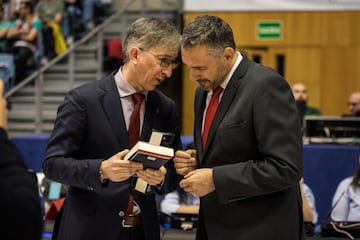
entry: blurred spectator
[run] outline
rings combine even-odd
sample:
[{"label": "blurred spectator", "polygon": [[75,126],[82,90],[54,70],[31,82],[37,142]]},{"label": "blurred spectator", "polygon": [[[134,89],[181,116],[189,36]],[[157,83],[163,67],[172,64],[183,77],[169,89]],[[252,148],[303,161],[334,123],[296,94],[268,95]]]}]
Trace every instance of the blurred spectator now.
[{"label": "blurred spectator", "polygon": [[103,17],[110,15],[110,10],[111,6],[99,0],[64,0],[65,4],[64,19],[62,27],[64,37],[65,37],[68,45],[72,45],[73,41],[78,39],[88,31],[92,30],[95,26],[97,24],[101,22]]},{"label": "blurred spectator", "polygon": [[303,215],[305,226],[305,232],[307,236],[313,236],[314,234],[315,225],[317,224],[318,218],[318,214],[316,210],[315,197],[311,189],[308,185],[304,183],[303,177],[300,181],[300,186],[302,199],[303,209]]},{"label": "blurred spectator", "polygon": [[5,88],[5,93],[13,86],[14,82],[15,73],[14,70],[14,58],[12,54],[8,52],[10,51],[7,39],[7,37],[8,31],[11,25],[10,21],[8,21],[5,17],[5,7],[4,9],[5,3],[1,5],[0,16],[0,79],[4,82]]},{"label": "blurred spectator", "polygon": [[315,199],[314,195],[310,187],[305,183],[304,182],[303,177],[300,181],[301,192],[302,196],[303,204],[303,211],[304,221],[309,222],[316,224],[318,220],[318,215],[316,210]]},{"label": "blurred spectator", "polygon": [[95,23],[98,24],[102,22],[114,12],[112,8],[112,1],[110,0],[96,0],[95,5],[94,15],[95,19]]},{"label": "blurred spectator", "polygon": [[19,14],[20,2],[23,0],[10,0],[9,18],[11,20],[15,20],[19,18]]},{"label": "blurred spectator", "polygon": [[65,197],[67,192],[68,188],[66,185],[52,181],[46,177],[44,176],[40,182],[40,193],[44,201],[44,211],[45,215],[46,215],[53,202],[57,200]]},{"label": "blurred spectator", "polygon": [[[200,201],[199,197],[193,194],[189,193],[185,191],[181,188],[179,187],[178,189],[165,195],[160,204],[160,208],[161,212],[165,214],[170,216],[173,213],[179,213],[198,214]],[[193,151],[194,151],[194,142],[190,142],[186,147],[186,150]]]},{"label": "blurred spectator", "polygon": [[7,38],[7,34],[9,29],[11,25],[10,21],[5,18],[5,10],[3,5],[1,5],[0,16],[0,52],[8,52],[9,50],[9,48]]},{"label": "blurred spectator", "polygon": [[0,80],[2,80],[4,82],[5,86],[5,93],[7,92],[13,87],[14,83],[15,75],[14,56],[12,53],[1,53],[0,56]]},{"label": "blurred spectator", "polygon": [[3,14],[3,18],[7,20],[10,20],[10,12],[11,4],[11,0],[2,0],[1,3],[1,4],[3,8],[4,13]]},{"label": "blurred spectator", "polygon": [[44,48],[45,54],[44,52],[45,57],[49,60],[56,56],[61,54],[67,51],[67,47],[62,33],[61,26],[64,10],[64,4],[63,0],[40,0],[36,5],[35,10],[42,22],[44,26],[42,31],[43,35]]},{"label": "blurred spectator", "polygon": [[174,213],[179,213],[198,214],[199,210],[199,197],[190,193],[186,192],[181,188],[177,190],[169,193],[165,195],[161,202],[160,206],[161,208],[161,212],[170,215]]},{"label": "blurred spectator", "polygon": [[[40,240],[43,227],[43,219],[37,185],[36,176],[28,171],[17,153],[15,145],[8,138],[6,130],[7,126],[7,116],[6,101],[2,94],[0,94],[0,175],[1,179],[0,184],[0,190],[2,194],[0,201],[0,208],[1,216],[3,219],[0,229],[0,233],[1,239],[15,239]],[[0,80],[0,93],[3,92],[3,82]]]},{"label": "blurred spectator", "polygon": [[16,20],[14,26],[9,29],[7,36],[9,41],[13,41],[12,48],[12,53],[14,54],[15,70],[16,74],[15,80],[15,84],[17,84],[24,79],[27,75],[29,70],[35,67],[35,61],[34,56],[39,47],[38,35],[41,30],[42,26],[41,22],[34,13],[34,7],[32,1],[23,1],[20,3],[19,14],[19,19]]},{"label": "blurred spectator", "polygon": [[68,46],[72,45],[75,39],[77,39],[80,34],[84,32],[85,28],[85,27],[82,21],[82,9],[80,0],[64,0],[65,6],[63,19],[62,24],[62,32]]},{"label": "blurred spectator", "polygon": [[360,91],[356,91],[352,93],[351,93],[349,97],[348,104],[349,109],[350,113],[350,115],[343,115],[346,116],[353,116],[360,117]]},{"label": "blurred spectator", "polygon": [[317,108],[313,107],[307,105],[308,99],[308,93],[307,88],[304,84],[300,83],[296,83],[292,85],[292,91],[298,107],[300,114],[303,119],[304,116],[313,115],[322,115],[321,111]]},{"label": "blurred spectator", "polygon": [[[353,176],[350,176],[342,180],[338,185],[332,200],[332,204],[331,219],[334,221],[347,221],[360,222],[360,166],[358,168]],[[359,164],[360,162],[360,155],[359,157]]]},{"label": "blurred spectator", "polygon": [[94,20],[95,16],[94,13],[95,7],[98,1],[99,0],[78,0],[82,2],[81,3],[83,12],[82,17],[82,21],[86,28],[86,30],[90,30],[94,28],[95,25]]}]

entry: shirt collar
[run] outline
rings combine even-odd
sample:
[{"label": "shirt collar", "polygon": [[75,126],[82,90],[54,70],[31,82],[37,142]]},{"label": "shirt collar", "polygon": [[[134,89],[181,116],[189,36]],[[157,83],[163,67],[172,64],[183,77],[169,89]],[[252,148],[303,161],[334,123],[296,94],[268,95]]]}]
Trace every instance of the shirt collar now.
[{"label": "shirt collar", "polygon": [[[115,82],[121,98],[129,96],[137,92],[131,85],[124,77],[121,70],[123,68],[119,68],[119,69],[115,75],[114,76]],[[148,91],[144,92],[141,92],[145,95],[145,99],[147,98],[148,92]]]},{"label": "shirt collar", "polygon": [[224,90],[225,89],[231,78],[233,74],[240,64],[243,58],[240,52],[238,51],[236,52],[237,56],[236,60],[235,62],[231,69],[231,70],[224,81],[220,84],[220,88],[221,86]]}]

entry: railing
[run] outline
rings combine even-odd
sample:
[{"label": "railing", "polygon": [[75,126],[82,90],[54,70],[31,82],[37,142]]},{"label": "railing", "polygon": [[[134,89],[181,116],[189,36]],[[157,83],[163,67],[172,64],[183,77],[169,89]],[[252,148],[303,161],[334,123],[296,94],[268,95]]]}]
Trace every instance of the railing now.
[{"label": "railing", "polygon": [[[75,50],[80,46],[96,38],[96,59],[98,63],[96,67],[96,79],[100,79],[102,76],[103,50],[104,32],[107,26],[116,20],[121,19],[120,24],[125,25],[116,27],[120,29],[125,29],[127,23],[126,18],[127,16],[126,11],[130,10],[134,10],[141,14],[152,10],[169,11],[166,7],[171,0],[148,0],[126,0],[123,1],[119,10],[114,14],[100,24],[78,41],[73,44],[65,53],[56,57],[44,66],[40,66],[37,70],[32,73],[25,79],[8,91],[5,95],[6,98],[11,98],[16,93],[30,83],[34,83],[35,120],[34,133],[42,133],[44,128],[43,126],[44,122],[43,110],[44,108],[43,104],[44,88],[44,74],[51,68],[60,61],[67,62],[68,74],[68,84],[69,88],[73,88],[75,81]],[[182,0],[172,0],[173,6],[173,10],[181,11],[182,7]]]},{"label": "railing", "polygon": [[[74,82],[74,52],[77,47],[87,42],[97,34],[98,52],[98,56],[101,57],[102,55],[102,48],[103,32],[106,26],[108,26],[115,19],[123,15],[124,11],[130,6],[133,1],[129,0],[126,0],[126,4],[124,4],[123,8],[119,10],[101,24],[97,26],[90,32],[85,36],[74,44],[64,53],[52,59],[49,63],[44,66],[42,66],[31,74],[25,79],[11,89],[5,94],[5,98],[12,96],[15,93],[26,85],[35,80],[35,89],[42,89],[42,81],[43,73],[60,61],[69,56],[68,66],[69,70],[70,82]],[[101,66],[99,66],[99,71],[101,71]]]},{"label": "railing", "polygon": [[133,1],[127,0],[123,7],[110,17],[102,23],[96,27],[85,36],[68,49],[68,51],[63,54],[58,56],[53,59],[47,64],[45,66],[41,66],[22,81],[18,84],[12,88],[5,94],[5,99],[10,97],[30,83],[34,82],[34,108],[35,114],[34,125],[34,133],[39,133],[43,132],[44,127],[43,126],[43,104],[42,102],[44,90],[44,73],[53,66],[60,61],[65,59],[67,56],[68,78],[68,83],[70,87],[74,85],[75,67],[75,51],[78,46],[82,45],[87,42],[92,38],[96,37],[97,53],[98,62],[96,72],[96,79],[100,79],[102,73],[103,51],[103,41],[104,37],[103,33],[105,28],[112,22],[117,18],[121,17],[128,7]]}]

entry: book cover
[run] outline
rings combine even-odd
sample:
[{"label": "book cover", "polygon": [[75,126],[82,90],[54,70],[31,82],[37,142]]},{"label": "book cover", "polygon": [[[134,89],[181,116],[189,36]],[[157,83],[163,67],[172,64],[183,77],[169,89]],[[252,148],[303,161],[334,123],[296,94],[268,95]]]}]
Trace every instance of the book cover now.
[{"label": "book cover", "polygon": [[171,147],[174,145],[175,139],[175,134],[168,132],[163,132],[153,129],[149,142],[151,144],[163,146],[167,147]]},{"label": "book cover", "polygon": [[142,162],[145,170],[147,168],[158,169],[166,163],[166,162],[174,157],[174,149],[168,147],[156,145],[146,142],[142,141],[139,141],[129,152],[125,157],[124,159],[126,160],[130,160],[140,162]]}]

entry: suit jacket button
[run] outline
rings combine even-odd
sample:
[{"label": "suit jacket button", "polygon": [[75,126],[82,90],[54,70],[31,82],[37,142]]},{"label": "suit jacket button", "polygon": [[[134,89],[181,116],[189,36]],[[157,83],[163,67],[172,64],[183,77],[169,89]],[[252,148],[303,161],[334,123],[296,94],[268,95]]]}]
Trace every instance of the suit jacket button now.
[{"label": "suit jacket button", "polygon": [[120,217],[123,217],[125,215],[124,211],[120,211],[119,214]]}]

